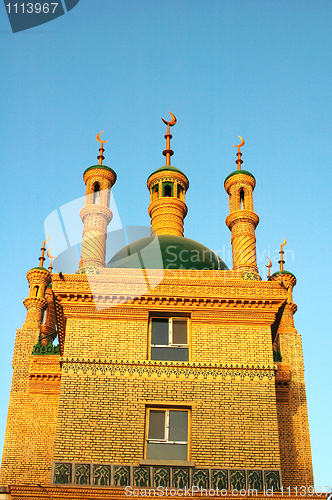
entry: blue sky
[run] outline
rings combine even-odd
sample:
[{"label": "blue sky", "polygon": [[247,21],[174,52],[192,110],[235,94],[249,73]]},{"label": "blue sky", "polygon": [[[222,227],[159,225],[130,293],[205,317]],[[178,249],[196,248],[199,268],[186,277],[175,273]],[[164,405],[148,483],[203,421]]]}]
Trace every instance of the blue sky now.
[{"label": "blue sky", "polygon": [[332,5],[330,1],[212,0],[145,0],[98,1],[81,0],[73,10],[52,22],[24,32],[12,34],[4,5],[0,6],[1,79],[0,96],[1,117],[0,150],[2,177],[1,211],[2,217],[0,274],[2,307],[0,337],[2,390],[0,396],[0,442],[3,440],[12,370],[11,361],[16,330],[24,323],[25,309],[22,302],[29,292],[25,273],[38,262],[45,218],[54,210],[84,195],[83,170],[97,162],[98,146],[94,136],[104,129],[106,163],[118,173],[118,179],[113,191],[116,204],[123,225],[149,225],[147,176],[165,163],[163,156],[165,127],[159,117],[168,118],[168,109],[176,115],[178,122],[172,131],[173,165],[183,170],[191,181],[186,200],[189,209],[185,224],[185,235],[217,251],[229,264],[230,234],[224,221],[228,213],[228,198],[223,186],[224,179],[235,167],[237,135],[244,137],[243,168],[255,174],[257,185],[254,194],[255,209],[261,220],[256,232],[260,272],[266,277],[267,254],[275,256],[284,237],[288,240],[286,268],[298,277],[293,297],[299,307],[294,320],[303,341],[307,395],[315,481],[316,486],[331,485],[332,440],[331,425],[332,395],[330,379],[331,354],[331,280],[329,251],[331,247],[331,161]]}]

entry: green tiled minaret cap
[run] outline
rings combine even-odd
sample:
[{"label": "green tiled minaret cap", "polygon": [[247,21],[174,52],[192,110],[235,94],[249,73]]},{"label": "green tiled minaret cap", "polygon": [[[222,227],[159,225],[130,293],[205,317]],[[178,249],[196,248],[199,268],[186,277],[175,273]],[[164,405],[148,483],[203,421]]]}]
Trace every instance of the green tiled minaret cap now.
[{"label": "green tiled minaret cap", "polygon": [[231,177],[235,175],[242,174],[243,174],[251,176],[256,182],[256,180],[253,174],[252,175],[249,171],[243,170],[238,170],[234,171],[227,176],[224,182],[224,184],[225,184],[227,180]]},{"label": "green tiled minaret cap", "polygon": [[187,180],[189,184],[189,181],[186,175],[179,169],[173,166],[169,166],[171,165],[167,166],[163,166],[157,169],[151,174],[150,175],[147,180],[153,175],[159,172],[166,171],[172,171],[177,172],[181,174],[187,179]]},{"label": "green tiled minaret cap", "polygon": [[295,278],[296,280],[296,278],[294,274],[286,270],[280,270],[276,272],[271,275],[271,278],[274,277],[281,275],[289,275]]},{"label": "green tiled minaret cap", "polygon": [[101,165],[97,164],[99,165],[94,165],[89,167],[84,171],[83,176],[84,178],[85,173],[89,171],[89,170],[96,169],[102,169],[107,170],[114,174],[115,175],[115,179],[117,179],[117,175],[115,171],[111,168],[105,165]]},{"label": "green tiled minaret cap", "polygon": [[44,267],[43,267],[37,266],[39,267],[35,267],[29,270],[36,270],[45,271],[49,272],[49,270]]}]

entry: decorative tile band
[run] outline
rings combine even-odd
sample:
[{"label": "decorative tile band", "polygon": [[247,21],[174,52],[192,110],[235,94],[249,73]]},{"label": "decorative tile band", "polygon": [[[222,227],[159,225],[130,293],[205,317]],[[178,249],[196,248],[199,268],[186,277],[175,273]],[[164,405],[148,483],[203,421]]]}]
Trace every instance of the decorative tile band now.
[{"label": "decorative tile band", "polygon": [[261,380],[265,379],[274,380],[276,366],[238,365],[227,365],[179,362],[157,362],[149,361],[137,362],[88,359],[61,358],[62,369],[63,373],[74,374],[88,374],[100,376],[123,376],[127,375],[131,376],[135,375],[142,376],[168,376],[175,375],[176,379],[180,377],[196,379],[199,377],[225,380],[228,379],[234,380],[238,377],[242,380],[248,379],[251,380],[257,379]]},{"label": "decorative tile band", "polygon": [[246,490],[250,489],[260,491],[267,489],[273,489],[273,491],[279,491],[281,487],[281,471],[274,469],[225,469],[204,467],[196,468],[169,466],[140,466],[124,464],[118,464],[106,465],[87,463],[54,462],[52,469],[52,484],[109,487],[107,486],[118,487],[150,488],[165,487],[182,488],[196,486],[204,489],[235,490]]}]

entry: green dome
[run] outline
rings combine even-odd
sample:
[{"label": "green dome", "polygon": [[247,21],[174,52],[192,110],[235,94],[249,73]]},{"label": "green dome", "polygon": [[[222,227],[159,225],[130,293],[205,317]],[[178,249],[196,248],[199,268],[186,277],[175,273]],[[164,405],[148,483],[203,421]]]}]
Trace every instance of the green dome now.
[{"label": "green dome", "polygon": [[290,272],[286,270],[282,270],[281,272],[280,270],[276,272],[271,275],[271,277],[272,277],[285,274],[288,275],[289,275],[295,278],[296,279],[295,275]]},{"label": "green dome", "polygon": [[84,171],[83,176],[84,178],[85,173],[90,170],[98,168],[107,170],[111,172],[115,175],[115,178],[117,178],[116,172],[111,168],[105,165],[101,165],[97,164],[99,165],[94,165],[90,167],[89,167]]},{"label": "green dome", "polygon": [[236,170],[228,175],[225,180],[224,183],[225,184],[227,180],[231,177],[235,175],[242,174],[248,175],[250,176],[256,181],[254,176],[249,171],[243,170]]},{"label": "green dome", "polygon": [[49,270],[44,267],[42,267],[38,266],[40,267],[35,267],[30,270],[38,270],[45,271],[49,272]]},{"label": "green dome", "polygon": [[158,172],[167,171],[172,171],[177,172],[181,174],[187,179],[187,180],[189,184],[189,181],[186,175],[179,169],[173,166],[162,166],[154,171],[148,178],[149,179],[150,177]]},{"label": "green dome", "polygon": [[168,269],[219,270],[228,270],[227,266],[214,252],[203,245],[193,240],[179,236],[171,235],[157,235],[144,238],[136,241],[125,247],[115,254],[111,260],[107,263],[107,268],[129,268],[160,269]]}]

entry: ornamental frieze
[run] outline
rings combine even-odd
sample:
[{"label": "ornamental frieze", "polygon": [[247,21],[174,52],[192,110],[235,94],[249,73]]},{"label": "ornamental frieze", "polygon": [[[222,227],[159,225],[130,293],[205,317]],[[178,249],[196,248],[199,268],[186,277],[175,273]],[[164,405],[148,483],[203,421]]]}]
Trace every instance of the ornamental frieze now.
[{"label": "ornamental frieze", "polygon": [[61,358],[62,371],[66,374],[71,375],[82,375],[105,376],[109,377],[114,376],[130,376],[156,378],[176,378],[196,380],[229,380],[234,381],[273,380],[275,377],[275,366],[214,364],[202,363],[178,362],[167,362],[137,361],[137,362],[88,359]]}]

